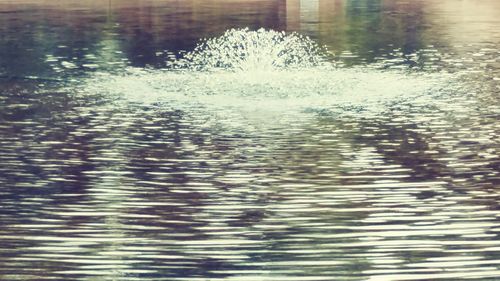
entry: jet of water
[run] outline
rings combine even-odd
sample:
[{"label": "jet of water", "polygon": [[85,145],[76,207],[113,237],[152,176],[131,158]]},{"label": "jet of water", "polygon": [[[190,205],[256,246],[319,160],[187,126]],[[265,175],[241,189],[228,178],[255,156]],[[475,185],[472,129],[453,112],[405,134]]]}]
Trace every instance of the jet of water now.
[{"label": "jet of water", "polygon": [[203,40],[193,51],[187,54],[180,60],[173,64],[178,68],[182,68],[192,70],[200,70],[204,71],[209,70],[251,71],[272,71],[282,69],[293,69],[309,67],[321,65],[325,60],[324,51],[312,40],[307,37],[294,33],[289,34],[272,30],[260,29],[254,32],[246,28],[243,29],[231,29],[225,32],[222,36]]}]

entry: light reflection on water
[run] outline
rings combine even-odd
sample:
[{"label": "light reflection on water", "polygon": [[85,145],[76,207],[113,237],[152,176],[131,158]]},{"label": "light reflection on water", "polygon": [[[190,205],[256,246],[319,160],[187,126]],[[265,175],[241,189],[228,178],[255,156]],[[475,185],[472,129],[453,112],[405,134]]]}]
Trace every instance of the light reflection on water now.
[{"label": "light reflection on water", "polygon": [[[500,275],[498,189],[499,178],[498,68],[498,51],[492,43],[499,34],[487,29],[491,42],[476,41],[478,46],[457,46],[454,53],[445,46],[421,47],[429,42],[415,40],[415,50],[395,49],[384,51],[361,41],[353,45],[334,45],[347,37],[329,37],[324,22],[298,25],[319,42],[327,42],[333,52],[343,54],[340,65],[358,65],[354,67],[266,73],[242,84],[242,73],[185,73],[140,68],[156,59],[147,56],[157,45],[139,50],[122,49],[126,42],[109,41],[104,53],[73,59],[53,57],[65,70],[52,72],[50,56],[46,63],[33,61],[38,70],[27,70],[20,59],[18,67],[0,64],[9,74],[72,79],[63,83],[30,79],[1,81],[0,118],[0,280],[443,280],[457,279],[496,280]],[[432,1],[423,1],[422,7],[416,5],[409,27],[423,23],[416,19],[438,21],[431,27],[459,42],[461,37],[439,26],[446,24]],[[340,12],[379,17],[378,8],[388,13],[385,24],[394,18],[396,7],[386,0],[382,6],[360,1]],[[249,4],[239,23],[248,25],[253,13],[264,15],[257,5]],[[111,70],[101,65],[122,60],[135,68]],[[266,18],[255,24],[279,30],[286,21],[271,22]],[[47,50],[23,41],[46,60]],[[223,20],[212,27],[219,33],[230,27]],[[124,29],[108,38],[128,38]],[[361,23],[346,22],[342,27],[357,29]],[[174,29],[167,20],[163,25],[178,31],[189,27],[189,23]],[[376,43],[400,42],[383,36]],[[1,47],[5,50],[11,44],[2,40]],[[10,41],[18,35],[6,32]],[[200,10],[211,10],[215,2]],[[303,93],[318,92],[315,98]],[[381,54],[366,55],[370,49]],[[419,70],[407,71],[414,64]],[[149,29],[138,25],[141,32]]]}]

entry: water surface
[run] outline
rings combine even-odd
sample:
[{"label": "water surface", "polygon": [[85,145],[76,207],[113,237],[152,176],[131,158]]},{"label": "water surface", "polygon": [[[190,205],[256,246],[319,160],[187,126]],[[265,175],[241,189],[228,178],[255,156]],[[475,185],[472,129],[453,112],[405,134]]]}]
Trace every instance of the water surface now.
[{"label": "water surface", "polygon": [[[0,274],[2,280],[454,280],[498,280],[500,276],[499,137],[500,48],[500,2],[491,0],[445,1],[292,0],[204,1],[64,1],[0,1]],[[266,67],[270,53],[251,64],[204,70],[189,68],[173,69],[172,62],[194,49],[201,38],[221,37],[227,30],[244,28],[242,43],[254,29],[297,32],[318,43],[321,62],[282,68]],[[270,48],[255,48],[256,55],[283,43],[257,40]]]}]

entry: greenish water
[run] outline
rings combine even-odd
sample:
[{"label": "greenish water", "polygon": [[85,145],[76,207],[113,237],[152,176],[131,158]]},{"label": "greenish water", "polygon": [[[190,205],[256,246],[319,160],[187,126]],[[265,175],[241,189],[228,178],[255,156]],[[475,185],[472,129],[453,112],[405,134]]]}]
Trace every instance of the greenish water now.
[{"label": "greenish water", "polygon": [[132,1],[0,1],[0,280],[461,280],[497,280],[500,276],[499,202],[500,171],[500,102],[500,2],[487,0],[441,1],[286,0]]}]

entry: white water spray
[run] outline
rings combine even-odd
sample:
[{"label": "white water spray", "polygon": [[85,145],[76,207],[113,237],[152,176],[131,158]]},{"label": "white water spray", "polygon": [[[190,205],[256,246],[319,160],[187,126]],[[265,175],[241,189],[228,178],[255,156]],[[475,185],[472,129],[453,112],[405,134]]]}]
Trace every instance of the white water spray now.
[{"label": "white water spray", "polygon": [[193,51],[189,53],[181,60],[174,63],[177,67],[193,70],[220,70],[243,71],[268,71],[298,69],[317,66],[323,63],[325,59],[324,54],[319,46],[313,41],[307,37],[294,33],[288,34],[271,30],[260,29],[256,31],[251,31],[247,28],[243,29],[232,29],[225,32],[222,36],[203,40]]},{"label": "white water spray", "polygon": [[446,79],[441,75],[395,71],[381,71],[369,67],[337,68],[326,59],[325,52],[311,39],[294,33],[290,34],[269,30],[232,29],[226,32],[220,37],[204,40],[196,48],[181,59],[172,62],[170,68],[163,70],[130,69],[122,75],[103,74],[86,85],[86,91],[100,92],[108,96],[113,95],[135,102],[145,103],[158,102],[180,108],[196,106],[215,108],[228,107],[252,109],[256,108],[274,111],[292,110],[346,108],[353,107],[379,111],[383,111],[387,102],[427,98],[439,91]]}]

